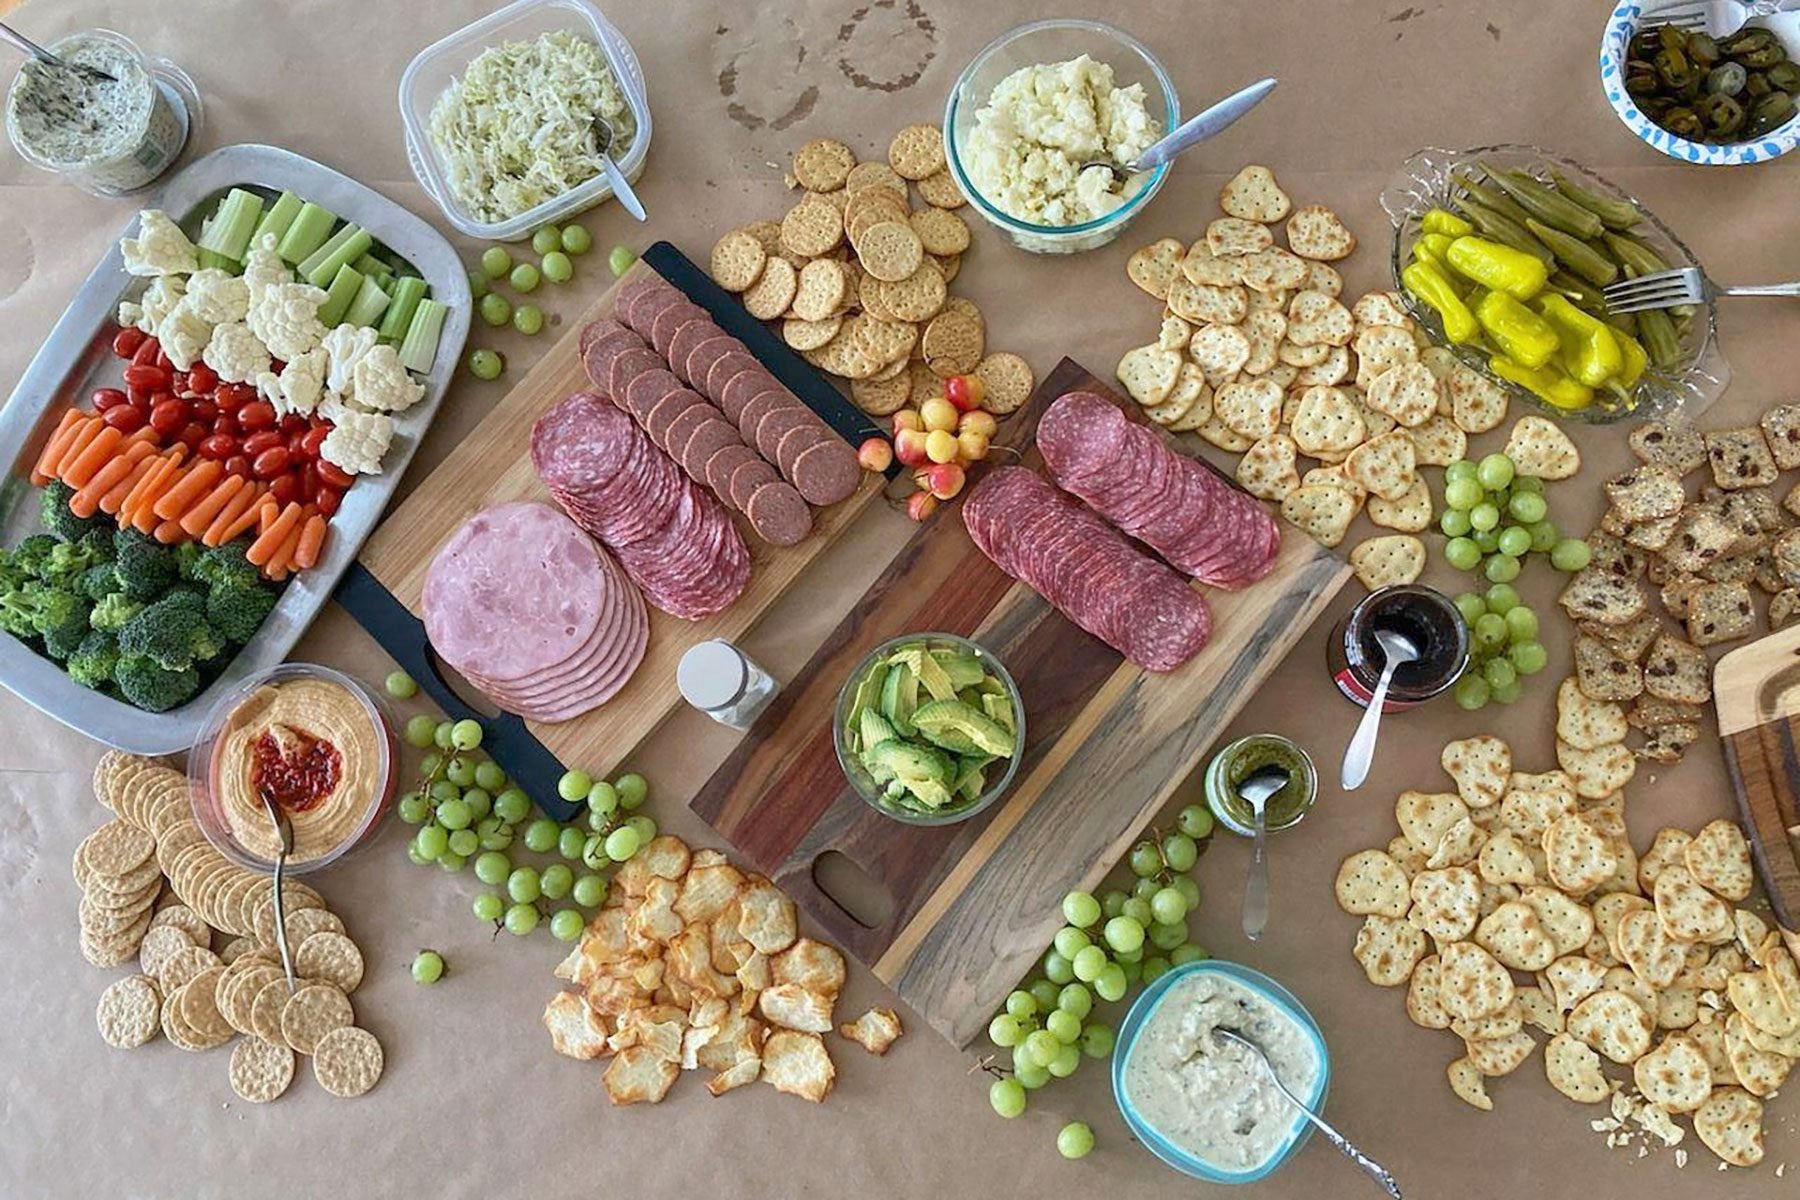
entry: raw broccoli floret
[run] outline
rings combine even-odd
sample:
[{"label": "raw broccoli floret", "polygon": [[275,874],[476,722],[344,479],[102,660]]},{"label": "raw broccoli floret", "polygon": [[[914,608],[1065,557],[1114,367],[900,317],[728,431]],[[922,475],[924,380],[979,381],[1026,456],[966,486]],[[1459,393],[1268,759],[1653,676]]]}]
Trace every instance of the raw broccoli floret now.
[{"label": "raw broccoli floret", "polygon": [[70,679],[83,686],[98,689],[112,681],[120,657],[116,636],[110,632],[102,630],[91,630],[68,658],[65,666]]},{"label": "raw broccoli floret", "polygon": [[51,658],[62,661],[72,655],[91,631],[87,607],[79,602],[68,617],[60,623],[42,631],[45,651]]},{"label": "raw broccoli floret", "polygon": [[51,480],[40,493],[40,509],[42,521],[47,531],[56,538],[66,541],[76,541],[99,526],[103,518],[97,514],[86,518],[76,516],[69,507],[76,490],[59,480]]},{"label": "raw broccoli floret", "polygon": [[122,654],[116,663],[114,677],[122,696],[138,708],[153,712],[163,712],[182,704],[191,699],[200,689],[199,673],[191,666],[177,670],[165,668],[146,656]]},{"label": "raw broccoli floret", "polygon": [[210,624],[232,642],[242,644],[250,640],[273,607],[278,597],[273,590],[257,585],[246,586],[236,583],[223,583],[212,586],[207,600],[206,615]]},{"label": "raw broccoli floret", "polygon": [[13,564],[22,574],[42,579],[44,570],[56,548],[61,544],[51,534],[34,534],[24,539],[13,551]]},{"label": "raw broccoli floret", "polygon": [[116,570],[124,592],[133,598],[147,601],[155,599],[176,582],[178,575],[176,561],[170,550],[153,539],[131,528],[124,528],[115,533]]},{"label": "raw broccoli floret", "polygon": [[79,540],[79,544],[90,549],[94,555],[96,563],[104,562],[109,563],[116,558],[115,539],[115,530],[109,526],[97,526],[86,533]]},{"label": "raw broccoli floret", "polygon": [[41,568],[40,577],[49,583],[75,591],[79,585],[79,577],[90,568],[105,561],[93,548],[91,544],[84,541],[58,543],[51,551]]},{"label": "raw broccoli floret", "polygon": [[201,558],[204,548],[199,542],[183,542],[176,545],[172,552],[175,559],[179,578],[185,581],[192,581],[196,579],[195,570]]},{"label": "raw broccoli floret", "polygon": [[235,584],[247,587],[260,586],[260,574],[257,567],[247,561],[245,554],[248,542],[240,540],[204,550],[194,568],[192,578],[198,582],[211,586]]},{"label": "raw broccoli floret", "polygon": [[75,620],[86,621],[88,604],[74,592],[32,580],[0,596],[0,627],[17,637],[28,638],[62,630]]},{"label": "raw broccoli floret", "polygon": [[134,600],[120,591],[108,595],[98,601],[90,614],[90,624],[96,629],[115,633],[145,608],[143,601]]},{"label": "raw broccoli floret", "polygon": [[165,669],[178,671],[216,656],[224,651],[224,640],[206,623],[204,599],[186,590],[173,592],[146,607],[118,631],[122,655],[147,657]]},{"label": "raw broccoli floret", "polygon": [[97,603],[107,597],[121,592],[121,587],[111,560],[97,564],[84,571],[77,581],[76,590],[90,600]]}]

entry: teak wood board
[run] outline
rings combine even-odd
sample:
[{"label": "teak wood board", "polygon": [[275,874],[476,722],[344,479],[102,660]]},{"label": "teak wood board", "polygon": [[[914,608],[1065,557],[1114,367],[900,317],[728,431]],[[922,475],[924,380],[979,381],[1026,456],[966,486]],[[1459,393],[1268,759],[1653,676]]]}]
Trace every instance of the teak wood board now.
[{"label": "teak wood board", "polygon": [[1723,656],[1714,669],[1714,692],[1724,752],[1743,822],[1751,838],[1754,857],[1777,920],[1790,929],[1800,922],[1800,625],[1779,632]]},{"label": "teak wood board", "polygon": [[[530,429],[540,414],[573,392],[592,389],[579,359],[580,328],[611,311],[620,286],[655,271],[641,259],[585,311],[490,413],[376,530],[364,547],[359,561],[411,614],[420,614],[424,577],[441,544],[468,518],[486,507],[514,501],[556,502],[534,472],[529,453]],[[608,775],[682,702],[676,683],[676,666],[687,648],[711,638],[734,640],[744,634],[842,532],[886,483],[880,475],[868,474],[855,494],[835,506],[814,510],[814,528],[807,538],[791,547],[775,547],[754,536],[740,514],[733,514],[754,563],[749,586],[728,609],[702,621],[687,621],[650,608],[650,636],[647,654],[626,687],[602,707],[563,723],[523,722],[531,734],[563,763],[577,763],[599,775]],[[731,332],[743,338],[743,322],[752,320],[738,308],[735,316],[698,295],[691,275],[683,288]],[[778,369],[765,352],[756,355],[780,375],[793,370],[792,362]],[[670,248],[658,246],[665,267],[680,257]],[[863,420],[839,398],[851,422]],[[834,413],[831,422],[843,428],[848,418]],[[683,260],[684,274],[699,274]]]},{"label": "teak wood board", "polygon": [[[1210,644],[1179,670],[1161,675],[1142,670],[1062,616],[1035,592],[1004,574],[973,546],[955,504],[944,506],[920,529],[690,805],[945,1036],[966,1045],[1039,956],[1061,922],[1059,901],[1068,890],[1094,887],[1350,575],[1345,562],[1289,528],[1272,574],[1243,592],[1205,591],[1214,624]],[[989,810],[961,824],[931,829],[904,825],[869,808],[850,788],[836,759],[832,728],[837,692],[864,655],[890,636],[927,630],[968,636],[999,656],[1021,688],[1027,718],[1023,756],[1013,786]],[[828,852],[838,852],[887,890],[893,912],[879,926],[864,925],[821,888],[814,868]],[[1066,358],[1037,388],[1017,424],[1025,464],[1042,465],[1029,434],[1052,399],[1072,389],[1113,392],[1076,363]]]}]

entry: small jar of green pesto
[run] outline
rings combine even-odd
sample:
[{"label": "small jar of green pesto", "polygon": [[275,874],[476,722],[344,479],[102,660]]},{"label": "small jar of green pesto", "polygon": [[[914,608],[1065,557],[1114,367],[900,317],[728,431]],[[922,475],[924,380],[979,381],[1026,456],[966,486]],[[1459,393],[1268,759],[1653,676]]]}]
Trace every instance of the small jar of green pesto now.
[{"label": "small jar of green pesto", "polygon": [[1237,792],[1238,785],[1265,766],[1278,766],[1289,774],[1289,783],[1267,800],[1266,827],[1271,833],[1296,825],[1313,806],[1318,791],[1315,766],[1304,750],[1288,738],[1274,734],[1252,734],[1229,743],[1213,757],[1204,775],[1204,792],[1208,806],[1219,822],[1241,836],[1252,836],[1254,829],[1254,813]]}]

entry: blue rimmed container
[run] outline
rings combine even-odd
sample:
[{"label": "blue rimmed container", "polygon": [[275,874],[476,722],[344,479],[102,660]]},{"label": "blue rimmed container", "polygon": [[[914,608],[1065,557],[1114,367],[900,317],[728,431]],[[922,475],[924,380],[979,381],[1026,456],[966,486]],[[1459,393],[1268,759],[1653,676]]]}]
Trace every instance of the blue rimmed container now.
[{"label": "blue rimmed container", "polygon": [[1216,975],[1240,985],[1288,1016],[1307,1034],[1319,1062],[1318,1074],[1307,1094],[1300,1096],[1313,1112],[1321,1111],[1328,1095],[1330,1079],[1330,1052],[1314,1018],[1294,995],[1270,977],[1246,966],[1218,960],[1206,960],[1183,965],[1164,974],[1139,995],[1122,1024],[1112,1061],[1111,1072],[1115,1100],[1128,1127],[1139,1141],[1164,1163],[1182,1173],[1207,1182],[1232,1185],[1255,1183],[1274,1173],[1305,1144],[1313,1127],[1297,1111],[1282,1145],[1261,1165],[1241,1172],[1222,1168],[1200,1159],[1172,1143],[1138,1113],[1126,1092],[1125,1070],[1142,1029],[1177,984],[1202,973]]}]

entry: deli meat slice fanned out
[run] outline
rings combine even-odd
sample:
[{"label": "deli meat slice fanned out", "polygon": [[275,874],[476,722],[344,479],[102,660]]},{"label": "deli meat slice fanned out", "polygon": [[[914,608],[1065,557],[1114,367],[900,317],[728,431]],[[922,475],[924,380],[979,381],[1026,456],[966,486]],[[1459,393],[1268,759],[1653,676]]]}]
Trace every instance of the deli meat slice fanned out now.
[{"label": "deli meat slice fanned out", "polygon": [[506,709],[538,721],[562,721],[602,705],[626,685],[641,661],[648,643],[648,618],[642,595],[613,560],[567,517],[543,503],[517,502],[489,508],[469,519],[446,541],[428,571],[422,594],[427,637],[445,661]]},{"label": "deli meat slice fanned out", "polygon": [[1169,449],[1154,430],[1130,421],[1117,405],[1094,393],[1070,392],[1056,399],[1040,420],[1036,440],[1056,485],[1077,497],[1117,528],[1153,549],[1178,570],[1210,585],[1235,589],[1262,579],[1273,567],[1281,538],[1277,522],[1254,498],[1230,486],[1201,463]]},{"label": "deli meat slice fanned out", "polygon": [[1174,670],[1207,644],[1211,620],[1204,601],[1182,576],[1142,551],[1094,513],[1029,469],[1005,466],[989,474],[964,501],[962,516],[974,544],[1003,571],[1033,588],[1071,620],[1141,666],[1158,671]]}]

